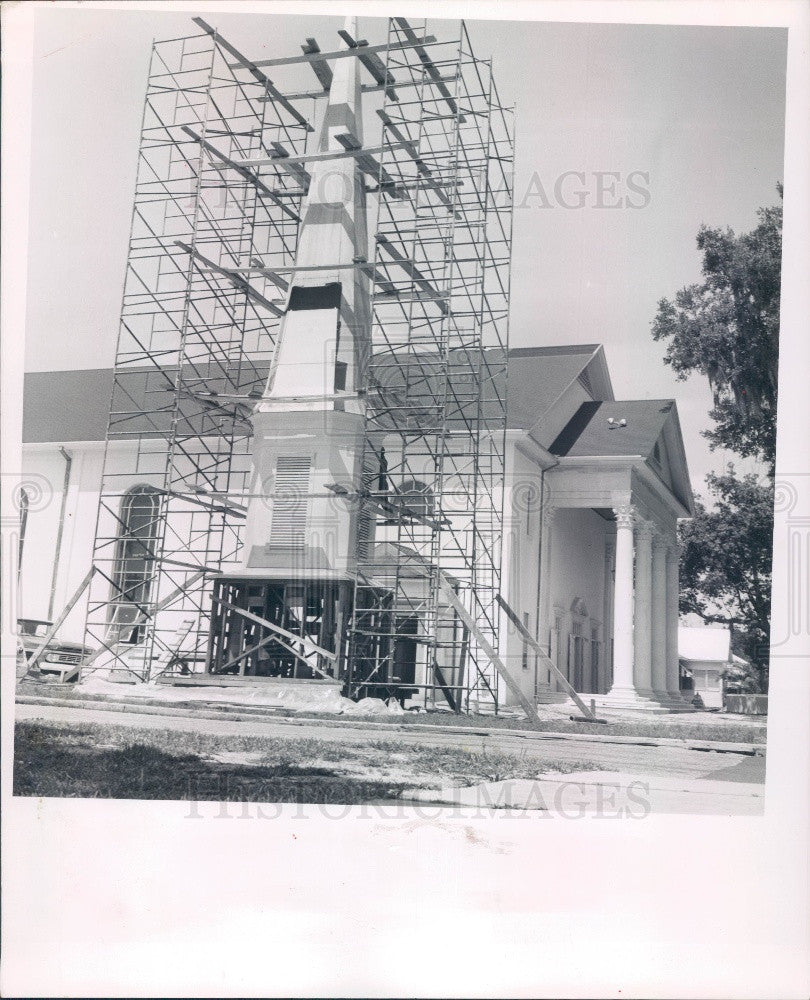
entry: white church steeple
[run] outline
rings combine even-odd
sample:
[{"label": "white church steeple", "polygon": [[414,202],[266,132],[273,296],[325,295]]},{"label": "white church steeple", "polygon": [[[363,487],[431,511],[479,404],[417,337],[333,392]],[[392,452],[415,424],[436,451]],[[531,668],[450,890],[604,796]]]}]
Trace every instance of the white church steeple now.
[{"label": "white church steeple", "polygon": [[[303,201],[296,259],[266,390],[253,414],[254,436],[253,469],[243,548],[243,571],[270,580],[352,580],[360,544],[370,544],[371,530],[357,503],[340,501],[330,488],[336,485],[355,496],[362,487],[367,367],[370,354],[370,280],[357,264],[367,260],[368,242],[365,183],[356,157],[346,152],[363,147],[363,131],[359,59],[346,57],[335,60],[330,90],[316,140],[304,164],[310,181]],[[347,19],[346,34],[356,36],[355,19]]]},{"label": "white church steeple", "polygon": [[[303,201],[295,265],[265,400],[331,396],[336,393],[354,394],[364,387],[369,348],[370,304],[369,278],[354,264],[368,255],[368,240],[365,184],[355,156],[345,156],[347,149],[362,147],[363,131],[359,59],[351,58],[336,59],[331,86],[313,152],[316,157],[305,164],[310,177],[308,192]],[[356,18],[347,18],[346,30],[353,38],[356,33]]]}]

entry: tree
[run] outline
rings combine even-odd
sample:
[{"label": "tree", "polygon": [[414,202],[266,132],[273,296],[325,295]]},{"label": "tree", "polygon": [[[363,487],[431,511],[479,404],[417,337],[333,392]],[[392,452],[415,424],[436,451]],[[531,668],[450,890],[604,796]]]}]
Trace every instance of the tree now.
[{"label": "tree", "polygon": [[764,484],[753,473],[739,478],[731,465],[723,475],[709,474],[706,484],[714,503],[710,509],[697,499],[695,518],[682,523],[680,530],[681,552],[680,566],[681,580],[680,611],[685,614],[696,613],[705,623],[720,623],[732,626],[732,649],[753,664],[757,689],[767,691],[773,515],[773,488],[769,479]]},{"label": "tree", "polygon": [[[696,372],[708,377],[715,404],[710,414],[716,426],[703,432],[713,445],[730,449],[743,457],[756,456],[767,464],[772,475],[775,455],[782,216],[782,204],[758,210],[759,225],[749,233],[738,236],[731,230],[701,226],[696,243],[703,255],[702,268],[703,282],[682,288],[673,301],[661,299],[652,328],[653,339],[668,341],[664,362],[671,365],[681,380]],[[777,187],[781,200],[782,186]]]},{"label": "tree", "polygon": [[[694,519],[680,524],[681,613],[696,613],[705,623],[723,623],[732,627],[732,649],[752,663],[756,688],[767,691],[773,516],[781,256],[782,204],[758,210],[759,225],[749,233],[736,236],[732,230],[701,226],[696,241],[702,255],[702,283],[684,287],[672,301],[661,299],[652,327],[653,338],[667,341],[665,360],[682,380],[697,372],[707,377],[713,394],[712,427],[703,432],[714,448],[719,446],[763,462],[765,475],[738,477],[730,464],[723,474],[706,476],[709,504],[697,499]],[[781,200],[783,186],[776,186]]]}]

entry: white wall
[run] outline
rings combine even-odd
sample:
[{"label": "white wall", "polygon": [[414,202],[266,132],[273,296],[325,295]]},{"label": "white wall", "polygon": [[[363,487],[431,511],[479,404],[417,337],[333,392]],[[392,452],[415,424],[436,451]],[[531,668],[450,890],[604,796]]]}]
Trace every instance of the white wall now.
[{"label": "white wall", "polygon": [[550,552],[549,607],[542,642],[547,642],[549,630],[553,630],[556,613],[563,618],[558,666],[565,670],[567,643],[566,635],[570,632],[574,618],[572,607],[575,602],[587,610],[587,617],[584,621],[583,636],[591,638],[591,626],[598,626],[601,643],[600,679],[603,683],[611,628],[605,620],[606,574],[605,557],[607,540],[613,536],[613,525],[587,508],[564,508],[556,510],[551,531]]},{"label": "white wall", "polygon": [[[56,565],[56,582],[53,605],[53,617],[57,617],[91,566],[103,453],[102,445],[94,443],[65,444],[65,450],[73,457],[65,503],[60,559],[56,562],[56,549],[65,480],[65,460],[57,445],[28,445],[23,451],[23,478],[29,477],[34,486],[47,484],[48,496],[41,504],[32,503],[27,522],[20,576],[19,617],[47,619]],[[82,641],[85,607],[82,600],[71,613],[59,633],[61,638]]]},{"label": "white wall", "polygon": [[[513,441],[507,444],[506,477],[503,514],[504,520],[503,554],[501,570],[501,588],[506,600],[522,622],[527,625],[532,636],[538,638],[538,566],[541,526],[542,476],[540,466],[517,448]],[[536,657],[530,649],[524,658],[524,643],[514,626],[502,614],[500,634],[500,656],[525,695],[532,699],[535,693]],[[505,686],[501,683],[499,695],[508,705],[516,701]]]},{"label": "white wall", "polygon": [[693,694],[699,694],[706,707],[722,707],[724,682],[721,675],[723,670],[728,669],[729,663],[714,661],[702,661],[681,659],[681,666],[691,672],[693,680]]},{"label": "white wall", "polygon": [[[555,606],[568,612],[575,597],[584,600],[592,619],[604,625],[605,540],[612,526],[588,509],[556,511],[550,543],[550,580],[548,600],[550,616],[541,608],[538,626],[538,563],[542,524],[541,515],[542,479],[540,465],[510,443],[507,450],[507,470],[504,498],[504,526],[502,588],[507,600],[523,622],[527,614],[529,630],[545,648]],[[58,445],[27,445],[24,456],[24,472],[39,482],[39,476],[52,492],[39,508],[32,504],[27,526],[21,575],[20,617],[47,618],[51,591],[65,467]],[[57,616],[91,566],[103,455],[102,443],[76,443],[64,445],[73,458],[65,508],[61,555],[58,564],[53,612]],[[526,695],[533,698],[537,679],[544,684],[548,676],[531,651],[524,659],[524,642],[503,616],[499,653]],[[59,632],[62,638],[82,640],[86,605],[82,599]],[[501,699],[507,705],[515,700],[501,684]],[[122,468],[132,465],[121,456]],[[121,444],[121,450],[134,446],[129,442]],[[134,476],[131,485],[142,480]],[[609,630],[602,628],[603,640]]]}]

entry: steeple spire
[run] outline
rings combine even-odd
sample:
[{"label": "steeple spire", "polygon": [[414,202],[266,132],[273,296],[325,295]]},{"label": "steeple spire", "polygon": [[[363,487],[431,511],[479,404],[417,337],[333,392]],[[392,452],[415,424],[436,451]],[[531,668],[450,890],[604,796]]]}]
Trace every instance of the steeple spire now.
[{"label": "steeple spire", "polygon": [[[305,165],[310,177],[308,191],[303,202],[296,260],[289,295],[265,398],[311,395],[330,396],[337,390],[352,394],[364,387],[369,350],[370,324],[370,292],[368,279],[354,264],[369,257],[365,184],[355,156],[341,156],[309,161]],[[313,150],[315,154],[341,153],[364,144],[359,59],[346,57],[335,61],[332,82]],[[329,330],[326,317],[313,315],[336,307],[335,322]],[[356,38],[357,18],[346,18],[346,33]]]},{"label": "steeple spire", "polygon": [[[365,183],[356,156],[346,154],[363,146],[363,131],[359,59],[348,57],[335,60],[329,93],[314,144],[303,163],[308,175],[308,190],[302,204],[296,259],[266,391],[253,412],[253,470],[244,532],[242,573],[289,584],[305,579],[344,589],[339,606],[346,610],[359,554],[373,543],[373,522],[354,505],[335,504],[335,483],[352,493],[362,490],[366,410],[365,390],[370,349],[370,281],[356,263],[367,260],[368,244]],[[347,21],[345,44],[355,41],[356,24],[353,18]]]}]

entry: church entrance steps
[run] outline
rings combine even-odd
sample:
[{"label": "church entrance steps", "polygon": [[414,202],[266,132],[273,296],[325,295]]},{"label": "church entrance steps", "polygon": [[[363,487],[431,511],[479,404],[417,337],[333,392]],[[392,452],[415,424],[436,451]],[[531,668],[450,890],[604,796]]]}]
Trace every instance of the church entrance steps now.
[{"label": "church entrance steps", "polygon": [[609,712],[613,710],[650,714],[669,714],[671,709],[658,701],[630,691],[621,691],[599,696],[596,699],[597,708],[602,711]]}]

